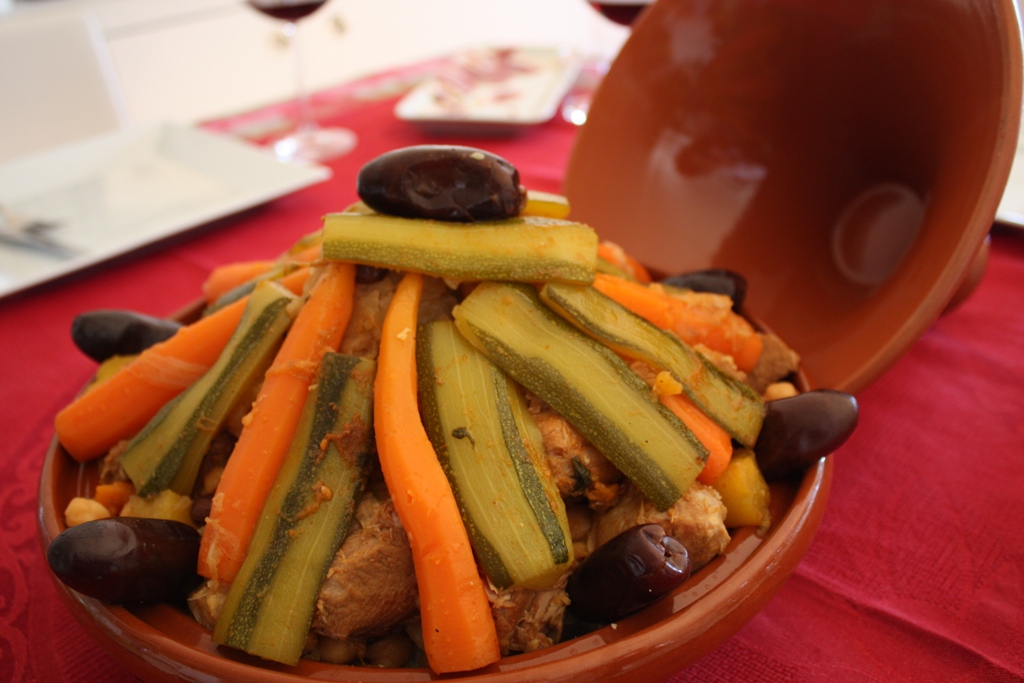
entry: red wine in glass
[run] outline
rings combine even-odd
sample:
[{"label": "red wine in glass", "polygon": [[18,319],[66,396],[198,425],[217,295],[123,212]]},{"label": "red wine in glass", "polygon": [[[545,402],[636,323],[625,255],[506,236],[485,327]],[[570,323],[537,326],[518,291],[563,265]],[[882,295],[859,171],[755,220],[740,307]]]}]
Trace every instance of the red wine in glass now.
[{"label": "red wine in glass", "polygon": [[296,125],[292,133],[273,142],[273,148],[276,155],[281,161],[321,161],[341,156],[352,150],[356,144],[356,134],[346,128],[318,126],[311,115],[308,94],[305,89],[297,27],[297,22],[320,8],[328,0],[248,0],[249,5],[263,14],[285,22],[284,31],[291,41],[291,49],[295,56],[296,102],[298,113]]},{"label": "red wine in glass", "polygon": [[627,26],[631,25],[652,0],[601,0],[591,3],[602,15],[616,23]]},{"label": "red wine in glass", "polygon": [[250,0],[249,4],[258,11],[277,19],[293,22],[311,14],[325,4],[326,0]]}]

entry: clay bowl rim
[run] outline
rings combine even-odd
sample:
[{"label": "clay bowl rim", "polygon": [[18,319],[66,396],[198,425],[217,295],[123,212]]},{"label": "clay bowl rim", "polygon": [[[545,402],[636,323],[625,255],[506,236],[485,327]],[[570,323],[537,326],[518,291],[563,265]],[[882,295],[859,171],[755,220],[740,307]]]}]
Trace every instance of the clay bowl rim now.
[{"label": "clay bowl rim", "polygon": [[[46,568],[62,601],[91,636],[131,672],[147,680],[209,681],[209,677],[284,683],[315,679],[388,682],[454,679],[470,681],[589,681],[596,675],[602,680],[659,681],[698,661],[741,628],[781,588],[807,552],[823,516],[831,484],[833,465],[830,455],[809,468],[799,480],[772,485],[775,496],[786,499],[785,507],[772,509],[777,518],[767,536],[760,540],[750,528],[736,530],[728,549],[672,593],[650,607],[622,621],[540,651],[506,657],[494,665],[473,672],[439,677],[426,669],[373,669],[304,660],[295,668],[269,663],[211,642],[209,631],[170,604],[133,608],[104,604],[66,587]],[[47,451],[39,483],[37,529],[43,556],[51,542],[65,527],[60,511],[66,503],[55,498],[72,481],[80,482],[84,468],[96,468],[95,462],[84,466],[72,461],[54,437]],[[202,302],[194,302],[171,317],[182,321],[196,316]],[[812,388],[801,369],[796,380],[802,392]],[[161,629],[185,629],[178,637]],[[757,327],[768,329],[751,315]]]}]

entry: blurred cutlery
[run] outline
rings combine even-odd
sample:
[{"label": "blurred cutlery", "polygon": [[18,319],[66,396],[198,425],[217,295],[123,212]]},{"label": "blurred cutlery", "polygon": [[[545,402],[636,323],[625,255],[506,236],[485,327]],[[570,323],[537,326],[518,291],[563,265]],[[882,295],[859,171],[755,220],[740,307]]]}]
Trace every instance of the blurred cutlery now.
[{"label": "blurred cutlery", "polygon": [[62,258],[69,258],[79,254],[80,250],[61,243],[52,238],[48,232],[60,226],[57,222],[29,218],[21,216],[7,207],[0,204],[0,243],[18,247],[28,248]]}]

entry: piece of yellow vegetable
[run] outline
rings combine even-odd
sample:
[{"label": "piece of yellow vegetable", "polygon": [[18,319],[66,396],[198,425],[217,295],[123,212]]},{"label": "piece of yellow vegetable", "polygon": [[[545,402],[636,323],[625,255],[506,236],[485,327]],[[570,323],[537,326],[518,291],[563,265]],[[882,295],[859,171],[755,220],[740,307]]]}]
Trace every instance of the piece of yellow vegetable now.
[{"label": "piece of yellow vegetable", "polygon": [[187,496],[180,495],[166,488],[153,498],[143,498],[133,494],[121,509],[121,516],[161,519],[181,522],[193,526],[191,515],[192,500]]},{"label": "piece of yellow vegetable", "polygon": [[567,198],[557,194],[533,190],[527,190],[527,202],[522,215],[541,216],[559,219],[566,219],[570,212],[570,205]]},{"label": "piece of yellow vegetable", "polygon": [[720,494],[727,511],[725,525],[730,528],[745,526],[755,526],[766,532],[771,522],[769,509],[770,493],[768,486],[757,465],[754,453],[748,449],[736,449],[728,466],[713,486]]}]

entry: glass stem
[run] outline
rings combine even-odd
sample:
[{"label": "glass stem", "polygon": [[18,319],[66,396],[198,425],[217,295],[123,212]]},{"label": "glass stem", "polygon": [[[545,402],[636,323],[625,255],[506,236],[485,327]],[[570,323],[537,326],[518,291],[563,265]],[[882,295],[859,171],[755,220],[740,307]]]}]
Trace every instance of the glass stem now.
[{"label": "glass stem", "polygon": [[286,22],[284,29],[285,33],[289,37],[294,58],[297,114],[296,131],[301,134],[310,132],[316,129],[316,124],[312,116],[310,98],[305,83],[301,42],[297,22]]}]

